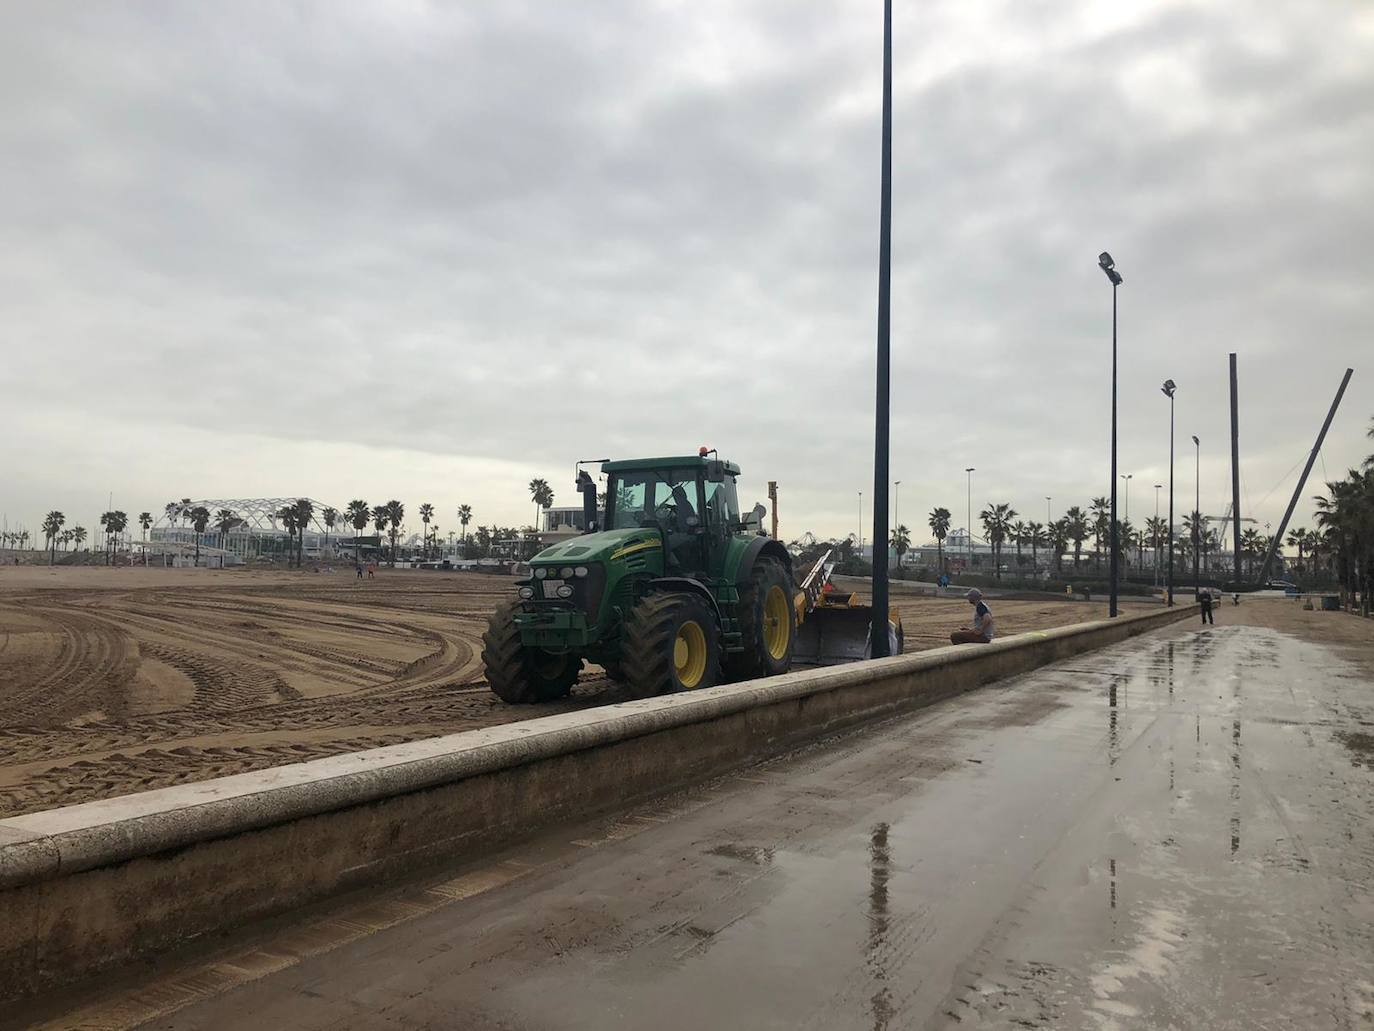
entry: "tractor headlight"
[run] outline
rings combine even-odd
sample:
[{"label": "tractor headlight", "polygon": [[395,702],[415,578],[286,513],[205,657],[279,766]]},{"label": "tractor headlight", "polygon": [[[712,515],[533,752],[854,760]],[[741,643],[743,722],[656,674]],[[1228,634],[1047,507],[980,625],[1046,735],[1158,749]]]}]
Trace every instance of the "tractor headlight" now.
[{"label": "tractor headlight", "polygon": [[548,570],[543,567],[538,567],[534,569],[533,574],[536,578],[542,579],[546,578],[548,574]]},{"label": "tractor headlight", "polygon": [[523,586],[518,589],[518,596],[523,600],[528,600],[533,599],[535,593],[533,588],[529,586]]},{"label": "tractor headlight", "polygon": [[557,597],[565,599],[571,598],[573,594],[573,590],[571,586],[565,584],[558,587],[555,592]]},{"label": "tractor headlight", "polygon": [[572,567],[562,567],[559,571],[559,577],[566,580],[572,578],[574,574],[574,571]]},{"label": "tractor headlight", "polygon": [[589,569],[585,566],[578,566],[573,570],[574,576],[581,578],[586,578],[589,574]]}]

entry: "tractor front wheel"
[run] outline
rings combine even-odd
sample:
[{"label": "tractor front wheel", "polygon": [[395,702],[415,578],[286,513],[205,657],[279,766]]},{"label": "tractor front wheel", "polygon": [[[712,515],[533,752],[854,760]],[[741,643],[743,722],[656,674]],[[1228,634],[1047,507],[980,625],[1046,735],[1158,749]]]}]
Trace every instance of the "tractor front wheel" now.
[{"label": "tractor front wheel", "polygon": [[490,617],[488,629],[483,636],[482,658],[488,683],[493,693],[507,703],[528,704],[551,701],[567,696],[577,679],[583,665],[581,657],[522,646],[514,618],[519,603],[511,603],[500,608]]},{"label": "tractor front wheel", "polygon": [[720,663],[720,640],[715,616],[702,598],[690,593],[649,594],[639,602],[626,620],[622,638],[621,658],[625,679],[635,697],[644,698],[680,691],[714,686],[718,682]]},{"label": "tractor front wheel", "polygon": [[792,664],[796,627],[793,583],[786,567],[775,558],[767,557],[756,561],[747,584],[740,588],[738,609],[743,651],[727,656],[726,671],[733,681],[773,676],[787,672]]}]

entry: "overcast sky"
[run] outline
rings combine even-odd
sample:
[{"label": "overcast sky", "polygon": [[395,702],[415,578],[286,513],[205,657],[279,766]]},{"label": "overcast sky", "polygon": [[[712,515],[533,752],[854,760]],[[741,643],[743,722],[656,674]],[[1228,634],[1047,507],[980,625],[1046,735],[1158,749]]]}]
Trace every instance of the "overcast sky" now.
[{"label": "overcast sky", "polygon": [[[577,458],[687,453],[706,443],[743,465],[745,507],[780,481],[782,534],[842,535],[871,517],[881,46],[880,2],[385,3],[9,3],[0,8],[0,275],[3,286],[0,510],[33,531],[49,507],[93,528],[108,498],[132,515],[174,499],[306,495],[334,504],[393,499],[436,504],[443,533],[466,501],[480,524],[529,522],[528,479],[543,475],[568,505]],[[920,526],[939,503],[964,523],[966,466],[974,466],[973,509],[1001,500],[1037,520],[1109,490],[1110,287],[1094,261],[1107,248],[1120,267],[1120,472],[1131,473],[1130,516],[1138,525],[1168,474],[1166,376],[1178,381],[1179,509],[1193,493],[1192,433],[1202,437],[1202,508],[1219,515],[1229,499],[1227,351],[1239,352],[1243,508],[1275,526],[1345,366],[1357,370],[1306,495],[1373,450],[1374,368],[1369,368],[1374,229],[1374,8],[1362,1],[1288,3],[898,2],[895,32],[892,456],[904,523]]]}]

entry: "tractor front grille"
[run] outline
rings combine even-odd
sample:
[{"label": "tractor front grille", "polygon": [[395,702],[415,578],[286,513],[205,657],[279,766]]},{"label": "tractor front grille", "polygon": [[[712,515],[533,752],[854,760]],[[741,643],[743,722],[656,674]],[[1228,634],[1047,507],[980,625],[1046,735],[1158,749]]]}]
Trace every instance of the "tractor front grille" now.
[{"label": "tractor front grille", "polygon": [[588,565],[588,575],[584,577],[576,577],[562,582],[573,588],[573,595],[569,598],[558,598],[544,593],[547,586],[547,579],[533,579],[529,582],[535,585],[539,606],[557,606],[575,609],[581,612],[590,620],[595,620],[598,612],[604,590],[606,575],[604,566],[600,564]]}]

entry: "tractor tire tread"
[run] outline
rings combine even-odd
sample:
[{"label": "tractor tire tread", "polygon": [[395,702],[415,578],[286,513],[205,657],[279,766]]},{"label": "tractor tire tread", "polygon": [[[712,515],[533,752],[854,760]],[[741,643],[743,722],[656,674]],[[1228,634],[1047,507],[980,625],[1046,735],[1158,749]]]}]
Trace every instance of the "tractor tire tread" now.
[{"label": "tractor tire tread", "polygon": [[[740,588],[737,609],[742,641],[744,645],[743,651],[729,654],[725,660],[725,671],[730,681],[741,681],[786,673],[791,667],[792,649],[780,663],[767,653],[760,627],[763,613],[763,599],[770,582],[779,582],[787,593],[789,612],[792,608],[794,589],[790,575],[782,562],[772,557],[763,557],[756,562],[751,572],[748,584]],[[790,644],[795,647],[795,623]]]},{"label": "tractor tire tread", "polygon": [[[704,604],[690,594],[676,593],[648,594],[636,605],[625,621],[622,639],[621,664],[625,683],[636,698],[646,698],[673,692],[677,687],[673,665],[674,644],[680,611],[684,604],[700,609],[698,615],[709,633],[714,632],[714,622]],[[714,648],[716,669],[708,668],[700,687],[713,686],[719,679],[719,648]]]},{"label": "tractor tire tread", "polygon": [[519,604],[512,602],[498,608],[489,619],[488,628],[482,637],[483,647],[481,655],[489,688],[502,700],[510,704],[533,704],[565,697],[570,691],[580,671],[581,663],[569,663],[569,670],[556,679],[541,681],[533,674],[527,649],[522,646],[513,618]]}]

